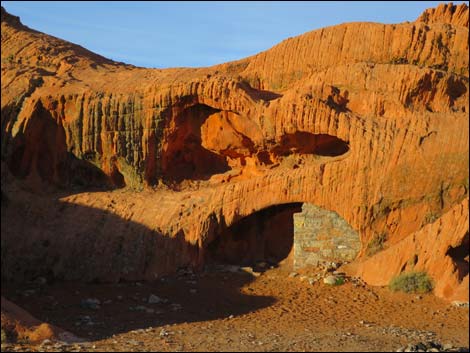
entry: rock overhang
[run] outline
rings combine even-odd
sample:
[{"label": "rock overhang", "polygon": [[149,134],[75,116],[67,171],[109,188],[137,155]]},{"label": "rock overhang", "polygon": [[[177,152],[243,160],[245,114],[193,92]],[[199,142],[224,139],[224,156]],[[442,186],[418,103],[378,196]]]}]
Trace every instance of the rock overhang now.
[{"label": "rock overhang", "polygon": [[[166,237],[175,238],[183,234],[184,240],[203,249],[218,227],[229,226],[239,219],[270,206],[292,202],[309,202],[340,214],[360,235],[364,250],[373,237],[386,231],[392,246],[437,219],[468,195],[468,9],[461,5],[452,12],[442,8],[416,22],[397,25],[347,24],[312,32],[285,42],[257,56],[207,69],[184,69],[154,70],[119,65],[37,32],[24,30],[18,21],[2,21],[6,35],[1,41],[6,54],[15,46],[8,36],[8,26],[13,26],[18,36],[32,36],[36,43],[60,44],[65,52],[48,61],[42,46],[29,46],[17,55],[20,62],[2,62],[2,156],[8,161],[13,173],[40,188],[47,182],[65,187],[106,182],[109,186],[139,189],[168,183],[174,191],[164,187],[148,198],[167,200],[158,193],[171,195],[164,212],[146,210],[152,215],[124,217],[157,229]],[[177,151],[183,150],[181,158],[190,172],[195,158],[184,156],[188,146],[196,145],[226,159],[215,172],[196,165],[196,174],[203,182],[185,182],[185,173],[172,179],[181,169],[170,170]],[[310,142],[316,139],[328,142],[329,136],[339,139],[349,150],[342,155],[307,157],[315,148]],[[201,126],[182,129],[185,113],[203,105],[213,110]],[[347,38],[365,34],[373,46],[365,47]],[[167,148],[172,135],[176,140],[188,138],[188,145]],[[309,55],[315,47],[337,54],[328,56]],[[9,79],[16,71],[16,65],[24,70],[16,81]],[[293,55],[297,47],[305,47],[304,57]],[[47,73],[37,70],[38,54]],[[96,207],[106,208],[104,202],[98,201]],[[129,203],[120,197],[118,202]]]}]

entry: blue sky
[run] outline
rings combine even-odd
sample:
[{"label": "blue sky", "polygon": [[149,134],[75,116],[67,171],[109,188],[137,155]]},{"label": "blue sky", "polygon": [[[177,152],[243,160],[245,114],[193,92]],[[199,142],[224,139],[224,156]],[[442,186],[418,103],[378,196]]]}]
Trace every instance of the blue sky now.
[{"label": "blue sky", "polygon": [[[72,42],[111,59],[145,67],[192,67],[209,66],[246,57],[268,49],[283,40],[312,30],[341,23],[359,21],[389,23],[397,23],[415,20],[424,9],[436,6],[443,1],[361,2],[323,1],[311,2],[277,1],[255,2],[168,2],[164,1],[154,2],[110,2],[88,1],[84,2],[62,1],[1,1],[7,11],[21,18],[22,23],[32,28]],[[464,1],[453,1],[456,5]]]}]

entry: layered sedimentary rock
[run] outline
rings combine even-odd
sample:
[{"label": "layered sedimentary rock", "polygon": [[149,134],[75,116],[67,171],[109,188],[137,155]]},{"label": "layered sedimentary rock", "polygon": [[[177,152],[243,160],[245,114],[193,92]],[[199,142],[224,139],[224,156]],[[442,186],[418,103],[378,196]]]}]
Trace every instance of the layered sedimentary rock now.
[{"label": "layered sedimentary rock", "polygon": [[[442,222],[442,229],[434,230],[434,225],[468,197],[469,126],[468,6],[443,5],[426,11],[416,21],[390,25],[371,23],[350,23],[321,29],[287,40],[266,51],[245,59],[202,69],[146,69],[114,62],[67,42],[30,29],[2,8],[2,199],[8,200],[2,207],[2,241],[2,277],[19,280],[43,274],[63,279],[106,280],[153,278],[184,265],[202,266],[211,243],[239,220],[273,205],[307,202],[337,213],[359,234],[362,246],[356,263],[365,261],[359,272],[373,284],[382,284],[402,270],[394,251],[407,253],[406,246],[416,235],[426,233],[448,263],[444,276],[436,273],[437,288],[451,287],[435,293],[448,298],[469,279],[456,270],[459,266],[446,251],[465,243],[465,232],[458,232],[457,239],[437,235],[455,233],[453,222]],[[374,261],[395,270],[391,272],[377,270]],[[381,238],[378,253],[367,251]],[[433,272],[432,262],[425,262],[421,268]],[[423,247],[416,247],[418,258],[422,258]]]},{"label": "layered sedimentary rock", "polygon": [[[468,263],[469,236],[468,227],[468,197],[443,215],[443,216],[373,257],[358,265],[357,272],[369,283],[376,285],[386,285],[393,276],[403,271],[426,271],[436,283],[434,291],[436,295],[457,300],[468,300],[468,274],[469,270]],[[375,272],[368,269],[374,268]],[[391,263],[390,259],[395,259]]]}]

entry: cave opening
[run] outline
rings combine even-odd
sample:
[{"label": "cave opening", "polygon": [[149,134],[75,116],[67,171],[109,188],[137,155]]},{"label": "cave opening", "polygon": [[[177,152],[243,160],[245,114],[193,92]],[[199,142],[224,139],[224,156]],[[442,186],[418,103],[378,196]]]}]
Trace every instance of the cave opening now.
[{"label": "cave opening", "polygon": [[467,232],[464,237],[460,245],[454,247],[450,247],[446,254],[448,256],[451,258],[457,270],[458,276],[460,283],[469,273],[469,244],[470,246],[469,237],[469,232]]},{"label": "cave opening", "polygon": [[342,155],[349,151],[349,144],[335,136],[326,134],[315,134],[303,131],[296,131],[298,132],[283,135],[279,144],[272,149],[272,153],[277,156],[287,156],[293,153],[302,154],[310,154],[320,156],[334,157]]},{"label": "cave opening", "polygon": [[[329,262],[342,263],[354,261],[361,248],[361,242],[358,232],[343,218],[335,212],[309,203],[287,203],[273,206],[263,209],[243,218],[215,234],[214,240],[206,246],[205,257],[205,263],[209,265],[214,264],[222,264],[254,267],[261,269],[267,265],[274,266],[282,265],[294,270]],[[461,249],[454,250],[460,254]],[[258,265],[265,262],[264,266]]]},{"label": "cave opening", "polygon": [[258,167],[262,170],[267,166],[274,168],[283,163],[284,166],[291,163],[296,155],[300,164],[313,161],[318,157],[337,157],[343,155],[349,151],[349,142],[328,134],[316,134],[305,131],[299,131],[282,135],[277,141],[266,139],[257,123],[247,117],[234,112],[217,109],[204,104],[196,104],[176,113],[173,119],[170,119],[164,133],[161,162],[161,168],[163,179],[172,183],[180,183],[186,180],[208,180],[217,174],[223,174],[232,170],[237,173],[248,165]]},{"label": "cave opening", "polygon": [[292,254],[294,238],[294,213],[301,212],[302,208],[302,203],[288,203],[269,207],[254,213],[240,220],[216,235],[214,241],[207,246],[206,264],[226,264],[244,266],[254,266],[259,263],[263,262],[270,265],[276,265],[286,259],[288,260],[292,258]]},{"label": "cave opening", "polygon": [[180,182],[186,179],[197,180],[208,180],[212,175],[226,172],[230,169],[224,156],[215,153],[203,147],[201,136],[201,127],[209,116],[219,111],[219,110],[203,104],[197,104],[186,109],[175,118],[175,129],[168,128],[168,133],[162,156],[162,173],[165,179],[176,182]]}]

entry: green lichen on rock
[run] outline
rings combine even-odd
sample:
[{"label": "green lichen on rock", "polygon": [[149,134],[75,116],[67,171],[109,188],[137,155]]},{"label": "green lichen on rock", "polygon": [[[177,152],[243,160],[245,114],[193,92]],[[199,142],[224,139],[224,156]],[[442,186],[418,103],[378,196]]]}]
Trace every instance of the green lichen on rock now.
[{"label": "green lichen on rock", "polygon": [[366,254],[369,257],[374,255],[380,251],[383,250],[385,242],[386,242],[387,238],[387,234],[385,233],[380,233],[375,235],[367,245]]}]

